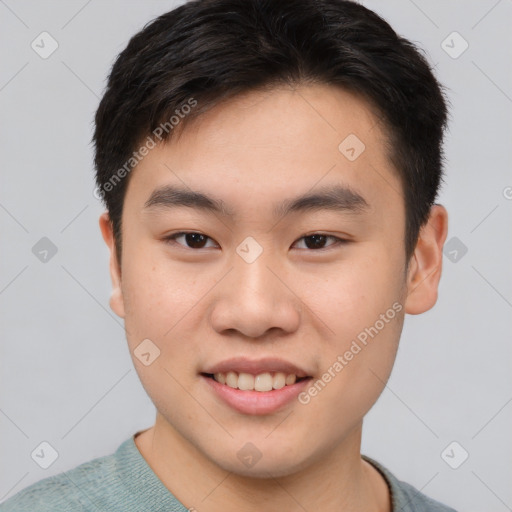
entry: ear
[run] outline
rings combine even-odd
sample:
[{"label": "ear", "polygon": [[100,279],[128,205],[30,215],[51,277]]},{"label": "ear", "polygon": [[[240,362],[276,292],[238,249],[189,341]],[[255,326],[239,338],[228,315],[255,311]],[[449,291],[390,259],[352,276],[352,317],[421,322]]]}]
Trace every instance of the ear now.
[{"label": "ear", "polygon": [[407,297],[405,303],[405,312],[409,314],[419,314],[429,310],[435,305],[438,295],[438,287],[441,275],[443,256],[443,246],[446,239],[448,228],[448,215],[446,209],[440,205],[432,205],[427,223],[421,228],[415,250],[409,262],[407,281]]},{"label": "ear", "polygon": [[109,249],[110,253],[110,262],[109,266],[112,284],[112,291],[110,299],[110,308],[123,319],[125,315],[123,295],[121,285],[121,270],[119,266],[118,261],[115,244],[112,225],[108,212],[104,212],[99,219],[99,224],[103,238]]}]

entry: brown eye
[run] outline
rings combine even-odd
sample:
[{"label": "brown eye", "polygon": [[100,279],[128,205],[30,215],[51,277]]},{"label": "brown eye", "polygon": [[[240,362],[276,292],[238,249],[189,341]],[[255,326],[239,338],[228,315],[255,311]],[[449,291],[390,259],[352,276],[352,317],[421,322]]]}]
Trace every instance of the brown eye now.
[{"label": "brown eye", "polygon": [[[335,236],[316,233],[314,234],[302,237],[299,241],[304,241],[304,247],[300,247],[301,249],[304,248],[314,250],[318,250],[327,249],[333,246],[344,244],[348,241]],[[327,244],[330,239],[333,243]]]},{"label": "brown eye", "polygon": [[[201,233],[197,232],[180,232],[169,236],[164,239],[168,242],[173,242],[185,248],[196,249],[203,249],[206,245],[209,240],[213,240],[209,237]],[[182,242],[178,242],[178,239],[182,239]]]},{"label": "brown eye", "polygon": [[188,246],[192,248],[202,248],[206,245],[207,238],[206,236],[199,233],[187,233],[185,236],[185,240]]},{"label": "brown eye", "polygon": [[304,238],[306,243],[306,246],[310,249],[316,249],[323,248],[325,244],[328,237],[324,235],[315,234]]}]

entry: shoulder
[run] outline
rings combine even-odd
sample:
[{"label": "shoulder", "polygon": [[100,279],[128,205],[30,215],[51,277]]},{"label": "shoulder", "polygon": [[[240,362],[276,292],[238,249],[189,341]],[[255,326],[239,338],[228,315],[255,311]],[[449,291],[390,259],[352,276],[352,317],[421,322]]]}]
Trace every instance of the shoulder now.
[{"label": "shoulder", "polygon": [[398,510],[409,510],[416,512],[457,512],[452,508],[442,503],[431,498],[421,492],[413,486],[405,482],[396,479],[397,485],[400,489],[401,493],[400,501],[398,503]]},{"label": "shoulder", "polygon": [[363,456],[364,459],[375,467],[384,477],[387,482],[390,489],[392,501],[392,512],[400,511],[401,512],[456,512],[455,510],[427,496],[410,484],[400,480],[393,475],[388,469],[378,462],[366,456]]},{"label": "shoulder", "polygon": [[44,479],[34,483],[0,504],[0,512],[85,512],[103,510],[106,504],[104,499],[105,491],[108,488],[108,494],[114,496],[120,486],[120,482],[116,474],[116,454],[111,454],[88,461],[72,469]]}]

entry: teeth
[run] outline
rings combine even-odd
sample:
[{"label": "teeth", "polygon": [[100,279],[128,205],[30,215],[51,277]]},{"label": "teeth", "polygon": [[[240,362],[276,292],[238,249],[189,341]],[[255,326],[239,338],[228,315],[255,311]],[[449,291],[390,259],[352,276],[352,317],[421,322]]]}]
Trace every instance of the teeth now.
[{"label": "teeth", "polygon": [[238,375],[234,372],[229,371],[226,375],[226,384],[230,387],[234,388],[238,388]]},{"label": "teeth", "polygon": [[241,390],[253,390],[255,381],[254,376],[250,374],[244,373],[240,373],[238,377],[238,388]]},{"label": "teeth", "polygon": [[280,389],[284,387],[286,383],[286,377],[284,373],[276,373],[273,378],[273,383],[272,387],[275,389]]},{"label": "teeth", "polygon": [[286,376],[285,384],[287,385],[291,385],[295,383],[296,381],[296,376],[293,374],[291,374]]},{"label": "teeth", "polygon": [[214,376],[215,380],[220,383],[222,384],[226,384],[226,378],[225,374],[221,373],[216,373]]},{"label": "teeth", "polygon": [[273,386],[273,379],[270,373],[264,373],[256,376],[254,380],[254,389],[257,391],[268,391],[272,390]]},{"label": "teeth", "polygon": [[297,380],[297,376],[294,374],[287,374],[279,372],[273,374],[266,372],[255,376],[247,373],[238,373],[231,371],[224,373],[215,373],[213,377],[218,382],[226,385],[232,388],[243,390],[254,390],[262,392],[270,391],[273,389],[280,389],[285,386],[293,385]]}]

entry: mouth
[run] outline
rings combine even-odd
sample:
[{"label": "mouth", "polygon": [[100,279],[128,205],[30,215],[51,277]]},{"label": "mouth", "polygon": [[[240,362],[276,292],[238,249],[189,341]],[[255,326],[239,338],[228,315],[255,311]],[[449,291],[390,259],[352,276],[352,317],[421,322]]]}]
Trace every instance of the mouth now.
[{"label": "mouth", "polygon": [[262,415],[271,414],[290,406],[296,401],[299,393],[305,389],[313,378],[307,371],[283,359],[267,358],[255,360],[242,357],[236,357],[203,369],[200,375],[208,391],[213,394],[214,399],[245,415]]},{"label": "mouth", "polygon": [[247,415],[263,415],[272,414],[294,403],[299,395],[313,378],[308,372],[289,362],[282,359],[268,358],[253,360],[240,357],[233,358],[204,369],[200,375],[209,390],[217,400],[240,413]]},{"label": "mouth", "polygon": [[218,372],[213,374],[207,373],[202,373],[203,376],[214,380],[218,383],[236,389],[244,391],[249,391],[268,392],[274,390],[279,390],[288,386],[292,386],[297,383],[311,378],[307,376],[299,377],[295,373],[273,372],[265,372],[254,375],[250,373],[230,371],[228,372]]}]

